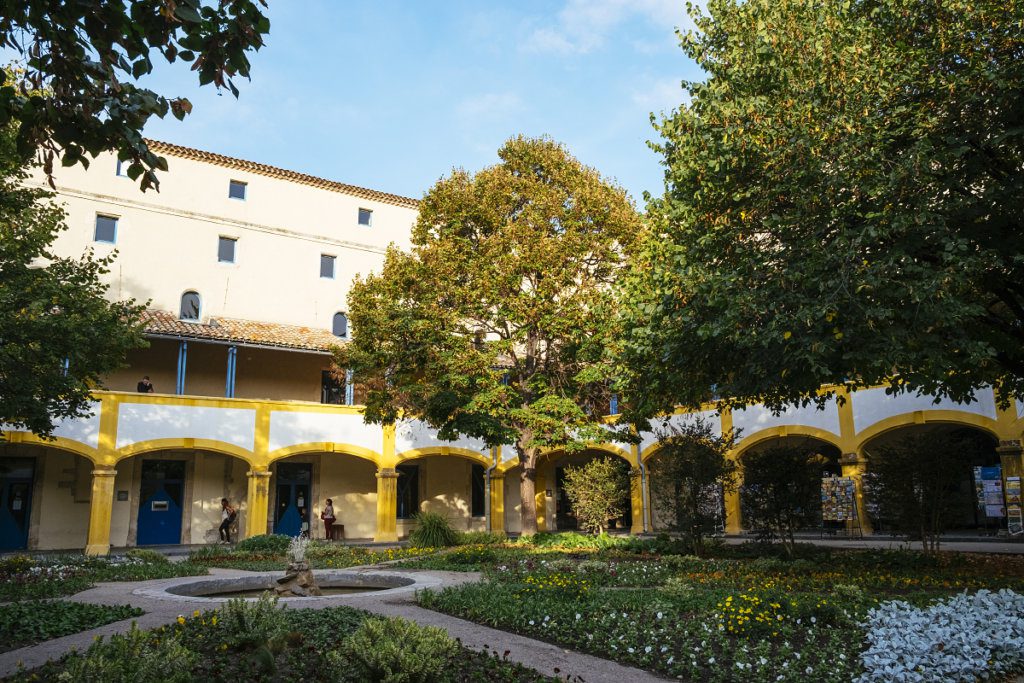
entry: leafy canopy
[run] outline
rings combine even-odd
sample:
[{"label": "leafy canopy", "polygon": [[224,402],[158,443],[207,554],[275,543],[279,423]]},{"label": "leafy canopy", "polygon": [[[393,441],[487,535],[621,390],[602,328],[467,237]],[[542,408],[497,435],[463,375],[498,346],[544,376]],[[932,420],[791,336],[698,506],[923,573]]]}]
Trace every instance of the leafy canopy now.
[{"label": "leafy canopy", "polygon": [[681,45],[708,75],[706,81],[685,84],[692,100],[659,124],[668,191],[651,205],[659,227],[623,287],[630,330],[622,354],[629,394],[648,415],[678,402],[696,406],[712,388],[735,404],[763,400],[773,406],[814,399],[823,383],[858,387],[881,384],[964,399],[980,386],[995,385],[1003,398],[1024,392],[1024,236],[1020,198],[1024,189],[1024,3],[999,0],[714,0]]},{"label": "leafy canopy", "polygon": [[624,191],[608,184],[550,139],[510,139],[499,151],[501,163],[471,175],[459,169],[437,183],[423,198],[409,253],[390,248],[382,272],[355,279],[348,299],[354,339],[339,355],[338,365],[351,368],[368,389],[366,419],[391,423],[403,413],[419,417],[439,428],[442,438],[454,438],[460,433],[485,439],[490,445],[515,444],[521,451],[551,447],[581,448],[587,440],[605,440],[601,416],[607,413],[612,369],[603,352],[615,332],[610,286],[644,227]]},{"label": "leafy canopy", "polygon": [[610,521],[621,517],[629,504],[629,466],[621,459],[604,456],[592,459],[583,465],[566,467],[563,485],[580,528],[600,535],[607,529]]},{"label": "leafy canopy", "polygon": [[214,83],[217,88],[227,87],[237,98],[233,77],[248,78],[250,66],[246,53],[263,46],[263,36],[269,32],[269,21],[261,12],[267,0],[217,0],[205,4],[202,0],[133,0],[129,2],[111,2],[104,0],[0,0],[0,46],[20,54],[26,67],[22,79],[7,73],[0,87],[0,126],[17,122],[17,148],[22,155],[39,151],[52,185],[53,159],[59,155],[63,165],[84,164],[103,151],[115,150],[133,180],[141,177],[141,188],[159,187],[155,170],[166,170],[166,161],[150,152],[141,132],[151,116],[165,117],[168,111],[181,120],[193,107],[186,98],[168,98],[134,83],[154,69],[154,51],[170,64],[180,59],[198,73],[200,84]]},{"label": "leafy canopy", "polygon": [[101,280],[114,256],[96,259],[89,252],[77,259],[58,257],[49,249],[55,237],[66,228],[64,211],[49,201],[50,193],[24,184],[28,174],[25,158],[14,152],[13,132],[8,126],[5,133],[0,128],[0,423],[26,429],[41,435],[51,435],[56,420],[90,415],[90,390],[100,385],[102,378],[122,366],[128,350],[144,345],[139,318],[144,307],[132,301],[112,302],[106,300],[107,286]]}]

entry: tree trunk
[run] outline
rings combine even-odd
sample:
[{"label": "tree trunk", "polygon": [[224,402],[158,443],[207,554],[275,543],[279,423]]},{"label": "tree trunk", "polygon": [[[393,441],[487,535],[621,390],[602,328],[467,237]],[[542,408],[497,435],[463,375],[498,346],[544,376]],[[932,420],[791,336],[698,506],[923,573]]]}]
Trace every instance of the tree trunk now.
[{"label": "tree trunk", "polygon": [[520,477],[521,511],[521,536],[531,536],[536,534],[538,530],[537,521],[536,496],[536,463],[539,449],[533,448],[522,448],[524,437],[520,436],[520,441],[516,447],[522,469]]}]

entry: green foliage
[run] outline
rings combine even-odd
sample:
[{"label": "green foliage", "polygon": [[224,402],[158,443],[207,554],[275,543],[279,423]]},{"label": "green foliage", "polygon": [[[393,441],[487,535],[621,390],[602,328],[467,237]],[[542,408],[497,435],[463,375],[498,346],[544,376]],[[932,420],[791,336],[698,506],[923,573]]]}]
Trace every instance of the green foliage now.
[{"label": "green foliage", "polygon": [[169,559],[161,553],[152,549],[140,548],[131,548],[125,554],[125,556],[134,560],[153,565],[160,564],[165,564],[169,563]]},{"label": "green foliage", "polygon": [[420,512],[415,515],[416,527],[409,535],[409,542],[413,547],[432,548],[455,546],[458,542],[458,534],[452,527],[447,517],[436,512]]},{"label": "green foliage", "polygon": [[601,418],[607,411],[615,373],[604,351],[617,336],[612,285],[643,232],[643,223],[623,190],[611,185],[552,140],[515,137],[498,151],[501,162],[472,175],[460,170],[441,180],[424,196],[411,237],[411,253],[391,248],[380,273],[356,279],[350,291],[348,308],[354,334],[350,343],[336,353],[338,366],[350,368],[367,390],[365,419],[390,424],[403,415],[420,418],[437,428],[442,440],[464,434],[483,439],[488,445],[514,444],[526,474],[521,479],[523,534],[536,532],[535,467],[541,448],[582,449],[588,441],[606,441],[609,435]]},{"label": "green foliage", "polygon": [[427,683],[438,679],[452,663],[459,650],[458,644],[442,629],[435,627],[424,627],[400,618],[369,618],[343,643],[338,653],[332,653],[327,656],[338,676],[337,681],[374,681],[384,683]]},{"label": "green foliage", "polygon": [[610,457],[597,457],[581,466],[566,467],[565,471],[564,488],[580,527],[596,534],[603,534],[610,520],[620,518],[629,503],[629,483],[628,466],[621,462]]},{"label": "green foliage", "polygon": [[78,632],[143,614],[142,610],[128,605],[120,606],[97,605],[62,601],[33,602],[0,604],[0,650],[11,649]]},{"label": "green foliage", "polygon": [[751,449],[742,454],[743,485],[741,489],[741,512],[748,527],[754,529],[762,540],[780,539],[787,554],[791,555],[795,546],[794,531],[810,525],[817,525],[821,520],[821,478],[829,462],[810,444],[793,443],[766,449]]},{"label": "green foliage", "polygon": [[220,624],[227,644],[237,649],[256,649],[270,647],[288,631],[288,622],[284,608],[277,608],[278,597],[263,593],[255,600],[247,600],[243,598],[235,598],[228,601],[220,610]]},{"label": "green foliage", "polygon": [[920,541],[926,551],[938,551],[942,533],[947,529],[964,502],[961,485],[968,475],[968,468],[987,454],[992,455],[992,446],[987,438],[971,430],[956,430],[951,432],[930,433],[904,438],[896,442],[873,450],[869,461],[866,494],[877,506],[878,516],[889,523],[894,529]]},{"label": "green foliage", "polygon": [[[93,413],[91,390],[102,385],[103,378],[123,366],[128,351],[146,344],[141,334],[140,314],[144,308],[133,301],[112,302],[107,299],[108,286],[102,282],[114,257],[95,258],[90,251],[77,259],[56,256],[51,249],[52,242],[66,229],[64,210],[51,202],[49,193],[26,185],[29,169],[24,157],[14,151],[10,127],[0,126],[0,317],[0,422],[45,436],[52,433],[55,419],[84,417]],[[5,95],[11,88],[0,88],[0,107]]]},{"label": "green foliage", "polygon": [[279,534],[263,534],[250,537],[239,541],[235,546],[235,550],[243,552],[282,553],[287,551],[291,540],[290,536]]},{"label": "green foliage", "polygon": [[191,683],[194,679],[190,671],[198,657],[175,639],[154,639],[145,631],[139,631],[133,623],[131,630],[123,634],[115,634],[107,641],[96,641],[82,654],[71,654],[66,659],[62,670],[54,680],[71,683],[145,683],[158,681],[170,683]]},{"label": "green foliage", "polygon": [[457,545],[500,545],[508,542],[508,537],[503,532],[479,531],[467,531],[465,532],[458,532],[457,539]]},{"label": "green foliage", "polygon": [[150,151],[141,133],[152,116],[163,118],[169,111],[180,120],[193,109],[187,98],[168,98],[136,84],[136,80],[153,72],[155,53],[169,63],[179,60],[190,64],[201,85],[210,83],[238,94],[233,78],[249,78],[248,51],[260,48],[270,23],[262,12],[265,0],[233,0],[229,3],[206,3],[199,0],[178,0],[174,3],[153,0],[113,3],[90,0],[70,3],[59,0],[37,0],[29,3],[7,0],[0,7],[4,21],[0,28],[0,46],[23,57],[25,70],[17,75],[7,74],[0,88],[0,127],[17,123],[17,146],[23,156],[41,148],[45,171],[52,177],[55,155],[64,166],[83,163],[105,150],[116,151],[133,179],[141,178],[141,189],[158,186],[155,170],[167,170],[167,162]]},{"label": "green foliage", "polygon": [[655,524],[681,534],[686,551],[700,554],[704,547],[706,536],[714,531],[721,516],[722,494],[735,489],[735,463],[728,455],[735,442],[735,434],[720,435],[710,421],[699,418],[679,426],[667,426],[659,435],[658,453],[648,462],[650,491],[657,517]]},{"label": "green foliage", "polygon": [[646,415],[709,398],[711,386],[731,403],[825,401],[820,385],[859,387],[884,384],[896,392],[921,390],[962,399],[981,387],[994,385],[1004,401],[1024,391],[1024,240],[1019,211],[1024,178],[1024,63],[1018,58],[1024,48],[1024,4],[999,0],[911,0],[847,1],[713,0],[681,44],[700,69],[703,80],[685,83],[689,101],[659,123],[667,184],[665,196],[650,206],[659,227],[624,281],[622,291],[631,332],[624,338],[622,358],[631,406]]}]

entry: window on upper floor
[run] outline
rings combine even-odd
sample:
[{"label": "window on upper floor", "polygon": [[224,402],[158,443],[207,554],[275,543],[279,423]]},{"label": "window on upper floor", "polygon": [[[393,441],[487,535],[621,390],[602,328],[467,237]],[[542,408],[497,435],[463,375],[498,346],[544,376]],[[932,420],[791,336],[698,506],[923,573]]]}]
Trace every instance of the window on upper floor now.
[{"label": "window on upper floor", "polygon": [[247,195],[247,183],[241,181],[231,180],[229,184],[229,198],[240,200],[245,200]]},{"label": "window on upper floor", "polygon": [[98,242],[116,243],[118,220],[119,218],[105,215],[99,214],[96,217],[95,225],[94,240]]},{"label": "window on upper floor", "polygon": [[369,209],[361,208],[358,211],[358,224],[364,226],[371,226],[373,212]]},{"label": "window on upper floor", "polygon": [[181,302],[179,318],[184,321],[200,321],[201,301],[199,294],[194,291],[186,291],[181,298]]},{"label": "window on upper floor", "polygon": [[347,315],[342,312],[337,312],[333,318],[332,331],[335,336],[342,338],[348,338],[348,322]]},{"label": "window on upper floor", "polygon": [[116,176],[123,177],[128,177],[127,173],[127,169],[130,164],[126,162],[119,159],[116,162],[116,167],[115,172]]},{"label": "window on upper floor", "polygon": [[335,267],[336,257],[332,255],[321,254],[320,261],[320,278],[335,279]]},{"label": "window on upper floor", "polygon": [[218,242],[218,261],[222,263],[235,263],[235,250],[237,239],[228,237],[220,236]]}]

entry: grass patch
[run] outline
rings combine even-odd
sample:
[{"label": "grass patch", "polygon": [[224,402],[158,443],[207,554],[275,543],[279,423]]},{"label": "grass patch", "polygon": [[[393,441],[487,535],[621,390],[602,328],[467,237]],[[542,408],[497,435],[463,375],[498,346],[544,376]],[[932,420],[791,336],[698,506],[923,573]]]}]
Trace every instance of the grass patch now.
[{"label": "grass patch", "polygon": [[143,610],[128,605],[114,606],[87,604],[64,601],[32,602],[0,604],[0,652],[11,650],[59,637],[83,631],[124,619],[141,615]]},{"label": "grass patch", "polygon": [[[275,536],[255,537],[261,541],[253,546],[240,546],[233,548],[222,546],[209,546],[195,550],[190,554],[189,562],[200,566],[230,568],[252,571],[273,571],[284,570],[288,563],[286,552],[273,549]],[[398,548],[378,549],[344,545],[319,541],[311,541],[307,549],[306,556],[314,569],[333,569],[372,564],[399,559],[418,557],[433,554],[437,550],[430,548]]]}]

